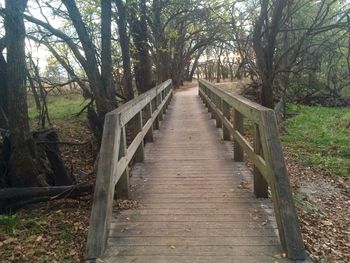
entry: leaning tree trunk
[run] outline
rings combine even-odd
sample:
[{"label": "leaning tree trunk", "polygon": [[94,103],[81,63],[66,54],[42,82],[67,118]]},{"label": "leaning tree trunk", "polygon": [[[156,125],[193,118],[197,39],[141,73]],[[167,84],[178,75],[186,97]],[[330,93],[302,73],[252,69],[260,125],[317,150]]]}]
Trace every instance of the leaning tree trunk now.
[{"label": "leaning tree trunk", "polygon": [[7,78],[8,96],[8,113],[11,147],[11,154],[9,162],[9,166],[11,177],[11,184],[14,186],[32,186],[36,185],[36,178],[37,172],[36,165],[34,160],[35,150],[34,142],[30,132],[28,116],[26,85],[25,41],[25,27],[23,17],[23,13],[27,4],[27,0],[6,0],[6,10],[5,25],[6,35],[7,57],[7,76],[11,76]]}]

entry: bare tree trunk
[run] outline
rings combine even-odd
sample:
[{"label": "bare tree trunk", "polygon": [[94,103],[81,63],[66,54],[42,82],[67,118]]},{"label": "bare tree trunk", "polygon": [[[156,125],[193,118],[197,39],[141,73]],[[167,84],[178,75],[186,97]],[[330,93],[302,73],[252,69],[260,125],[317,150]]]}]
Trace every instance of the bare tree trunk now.
[{"label": "bare tree trunk", "polygon": [[153,33],[156,52],[156,59],[157,77],[158,83],[163,82],[170,78],[170,57],[170,53],[168,45],[168,41],[166,37],[161,19],[162,15],[161,12],[165,2],[158,0],[153,0],[152,7],[152,16],[153,20],[151,25]]},{"label": "bare tree trunk", "polygon": [[143,93],[149,90],[153,87],[152,76],[152,70],[151,59],[149,53],[148,41],[147,30],[148,32],[146,17],[146,5],[145,0],[140,0],[139,7],[139,14],[136,14],[134,9],[132,12],[133,13],[130,17],[131,31],[135,47],[136,47],[136,52],[134,52],[135,62],[135,73],[136,85],[139,92]]},{"label": "bare tree trunk", "polygon": [[113,110],[116,106],[115,101],[113,104],[114,96],[113,78],[112,67],[112,61],[111,38],[111,18],[112,20],[111,0],[101,0],[101,76],[102,86],[104,90],[104,96],[106,96],[107,101],[110,101],[111,106],[109,110]]},{"label": "bare tree trunk", "polygon": [[120,44],[122,53],[123,65],[123,69],[125,84],[124,90],[127,100],[130,100],[134,98],[134,94],[132,84],[132,76],[130,60],[129,38],[127,32],[127,15],[125,6],[123,2],[123,0],[115,0],[116,5],[118,9],[118,17],[117,21],[118,25],[118,29],[120,40]]},{"label": "bare tree trunk", "polygon": [[[283,13],[283,10],[286,6],[286,0],[279,0],[274,4],[271,18],[269,18],[269,0],[263,0],[261,6],[260,13],[258,19],[255,24],[254,28],[253,37],[253,45],[256,56],[257,65],[258,71],[262,81],[262,91],[261,95],[262,105],[274,109],[273,85],[275,76],[274,62],[274,58],[276,42],[276,38],[279,31],[280,26]],[[266,30],[267,19],[271,19],[268,30]]]},{"label": "bare tree trunk", "polygon": [[9,125],[11,145],[11,153],[9,163],[11,178],[11,184],[14,186],[33,186],[37,184],[36,178],[37,171],[34,159],[35,153],[35,148],[33,139],[31,135],[29,126],[27,102],[26,85],[25,41],[25,29],[23,17],[23,13],[27,4],[27,0],[6,0],[6,10],[5,25],[6,35],[7,57],[7,75],[12,77],[7,78],[8,96],[8,109]]},{"label": "bare tree trunk", "polygon": [[6,46],[5,39],[5,38],[1,39],[0,40],[0,127],[3,128],[8,128],[8,105],[7,100],[8,100],[7,79],[7,64],[2,52]]},{"label": "bare tree trunk", "polygon": [[194,74],[198,66],[199,59],[204,50],[203,48],[202,50],[198,50],[197,56],[195,58],[191,71],[189,77],[189,81],[192,82]]},{"label": "bare tree trunk", "polygon": [[111,4],[111,0],[101,0],[101,20],[102,50],[101,59],[102,57],[101,73],[100,73],[96,55],[96,50],[77,6],[75,0],[61,0],[67,9],[70,18],[78,35],[84,51],[86,60],[79,55],[80,61],[86,73],[94,95],[97,113],[90,107],[88,111],[88,116],[90,125],[99,143],[101,142],[105,114],[113,110],[118,106],[115,98],[115,93],[113,87],[111,64],[111,37],[111,12],[110,8]]}]

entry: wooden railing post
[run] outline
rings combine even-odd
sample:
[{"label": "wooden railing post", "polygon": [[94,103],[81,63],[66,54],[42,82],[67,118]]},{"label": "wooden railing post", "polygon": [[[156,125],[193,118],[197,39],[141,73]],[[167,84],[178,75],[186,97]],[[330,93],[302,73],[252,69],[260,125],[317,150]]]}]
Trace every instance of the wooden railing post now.
[{"label": "wooden railing post", "polygon": [[[239,111],[235,110],[234,111],[234,129],[242,134],[243,134],[243,116]],[[238,142],[234,138],[234,161],[239,162],[243,161],[244,156],[243,153],[243,149]]]},{"label": "wooden railing post", "polygon": [[[152,113],[156,110],[158,105],[156,104],[158,103],[157,96],[152,100],[151,105],[152,103]],[[157,116],[154,121],[153,126],[154,129],[157,130],[159,129],[159,117]]]},{"label": "wooden railing post", "polygon": [[[152,103],[150,103],[145,107],[144,112],[144,114],[146,122],[151,119],[152,115]],[[154,141],[153,134],[153,124],[148,131],[145,136],[145,141],[148,142],[152,142]]]},{"label": "wooden railing post", "polygon": [[[135,115],[130,122],[132,126],[133,134],[133,138],[135,138],[139,132],[141,132],[143,126],[142,121],[142,111],[141,111]],[[138,148],[134,156],[135,160],[135,162],[143,162],[144,160],[144,143],[142,142]]]},{"label": "wooden railing post", "polygon": [[[157,106],[159,106],[162,102],[163,100],[162,93],[159,93],[157,97],[158,103],[157,101]],[[163,109],[161,109],[158,116],[159,117],[159,121],[163,121]]]},{"label": "wooden railing post", "polygon": [[[254,193],[257,198],[268,198],[268,183],[255,164],[253,169],[254,179]],[[254,152],[258,155],[262,156],[261,137],[259,129],[259,127],[256,123],[254,126]]]},{"label": "wooden railing post", "polygon": [[[117,198],[124,199],[128,199],[129,195],[129,173],[128,166],[122,174],[116,185],[115,192],[115,197]],[[126,135],[126,131],[124,126],[121,131],[120,147],[119,152],[119,160],[126,155],[127,146]]]},{"label": "wooden railing post", "polygon": [[[223,116],[228,120],[230,120],[231,112],[230,107],[223,99],[222,101],[222,108]],[[229,130],[224,124],[223,126],[223,140],[228,141],[232,140],[231,139],[231,135]]]},{"label": "wooden railing post", "polygon": [[[167,91],[165,89],[163,92],[162,90],[163,101],[165,99],[167,95]],[[164,106],[163,109],[163,114],[166,114],[167,106],[167,101],[166,101]]]},{"label": "wooden railing post", "polygon": [[105,118],[102,141],[100,150],[97,173],[94,193],[92,209],[89,226],[89,230],[86,248],[86,259],[95,259],[102,256],[106,247],[108,235],[109,225],[111,218],[115,186],[113,182],[114,180],[113,173],[114,173],[119,152],[121,127],[120,126],[119,117],[108,113]]},{"label": "wooden railing post", "polygon": [[271,176],[271,184],[270,184],[276,219],[279,230],[279,234],[282,246],[286,251],[288,258],[297,260],[298,259],[305,259],[306,255],[298,219],[296,210],[293,202],[293,198],[290,186],[287,168],[286,167],[281,143],[279,136],[278,127],[274,111],[270,110],[268,111],[262,112],[262,119],[264,130],[263,134],[264,142],[263,146],[264,155],[266,158]]},{"label": "wooden railing post", "polygon": [[[208,112],[212,114],[210,115],[213,120],[214,117],[214,113],[212,112],[214,112],[210,103],[209,102],[208,100],[207,108],[208,106]],[[213,96],[211,92],[211,91],[208,90],[208,94],[207,94],[210,101],[211,99],[212,101],[212,96]]]},{"label": "wooden railing post", "polygon": [[[221,111],[222,109],[222,102],[221,98],[216,95],[215,96],[215,102],[214,102],[217,108]],[[218,128],[222,128],[223,126],[223,124],[219,115],[220,114],[215,114],[216,122],[216,127]]]}]

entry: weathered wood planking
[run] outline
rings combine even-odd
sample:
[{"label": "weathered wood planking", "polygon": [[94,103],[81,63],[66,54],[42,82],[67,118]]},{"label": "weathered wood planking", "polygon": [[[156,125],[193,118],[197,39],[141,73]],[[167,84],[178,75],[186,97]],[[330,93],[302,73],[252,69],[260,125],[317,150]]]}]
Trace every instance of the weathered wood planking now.
[{"label": "weathered wood planking", "polygon": [[[241,97],[228,94],[206,81],[200,79],[199,84],[199,95],[211,112],[217,116],[231,134],[234,140],[234,157],[235,161],[243,161],[243,149],[254,164],[254,192],[257,197],[266,197],[268,194],[268,186],[270,186],[274,206],[281,244],[290,259],[299,260],[306,260],[306,255],[298,219],[291,192],[288,175],[284,159],[281,143],[279,137],[278,128],[275,113],[274,111]],[[253,121],[255,132],[254,147],[244,138],[243,123],[243,117]],[[234,122],[232,126],[227,115],[227,108],[223,114],[222,101],[226,102],[232,109]],[[221,103],[218,103],[217,96],[221,98]]]},{"label": "weathered wood planking", "polygon": [[[223,142],[219,131],[198,98],[196,89],[176,92],[167,113],[167,117],[162,123],[159,131],[154,131],[154,142],[145,145],[145,163],[139,163],[132,169],[130,197],[139,201],[139,209],[121,211],[113,214],[107,249],[102,261],[107,262],[138,262],[142,263],[201,262],[224,262],[255,263],[274,262],[275,256],[282,253],[275,222],[272,203],[267,199],[255,199],[252,187],[253,175],[244,164],[233,161],[232,142]],[[290,262],[279,258],[277,262]]]}]

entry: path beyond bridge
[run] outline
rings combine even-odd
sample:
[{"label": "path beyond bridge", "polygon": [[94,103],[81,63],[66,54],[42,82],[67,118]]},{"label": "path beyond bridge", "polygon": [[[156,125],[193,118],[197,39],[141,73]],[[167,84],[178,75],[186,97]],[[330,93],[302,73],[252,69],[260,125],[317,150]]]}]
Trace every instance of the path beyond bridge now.
[{"label": "path beyond bridge", "polygon": [[[129,188],[129,198],[138,202],[138,208],[129,210],[112,211],[109,220],[107,215],[106,247],[101,250],[92,233],[100,226],[95,221],[100,220],[98,216],[94,220],[94,212],[102,205],[98,187],[95,191],[94,204],[90,226],[87,253],[90,259],[96,255],[104,262],[123,263],[133,262],[148,263],[202,263],[206,262],[225,263],[236,263],[295,262],[287,259],[285,251],[291,248],[289,240],[279,238],[279,232],[288,235],[288,231],[282,230],[289,226],[279,227],[275,219],[283,221],[283,209],[278,209],[278,217],[275,217],[274,204],[270,199],[257,199],[253,179],[258,180],[243,162],[237,162],[237,156],[233,158],[234,152],[241,154],[237,148],[233,152],[232,141],[223,140],[223,131],[215,126],[225,127],[225,118],[218,119],[220,111],[214,112],[214,106],[206,105],[210,107],[211,115],[200,98],[204,99],[208,95],[213,101],[217,101],[203,89],[200,97],[198,95],[198,88],[189,88],[176,91],[170,104],[171,92],[164,93],[156,105],[160,105],[163,100],[167,112],[157,131],[153,131],[154,124],[150,129],[138,131],[142,134],[141,141],[150,137],[151,143],[129,146],[122,156],[127,156],[129,148],[136,149],[132,153],[141,161],[134,166],[131,172],[130,183],[117,171],[117,179],[112,181],[122,181],[125,187]],[[298,247],[293,247],[297,253],[303,257],[304,250],[298,251]],[[118,156],[118,164],[127,162]],[[278,192],[278,187],[272,186],[272,191]],[[287,240],[286,245],[281,244],[279,240]],[[117,189],[124,189],[117,183]],[[265,161],[261,160],[262,164],[268,166]]]}]

